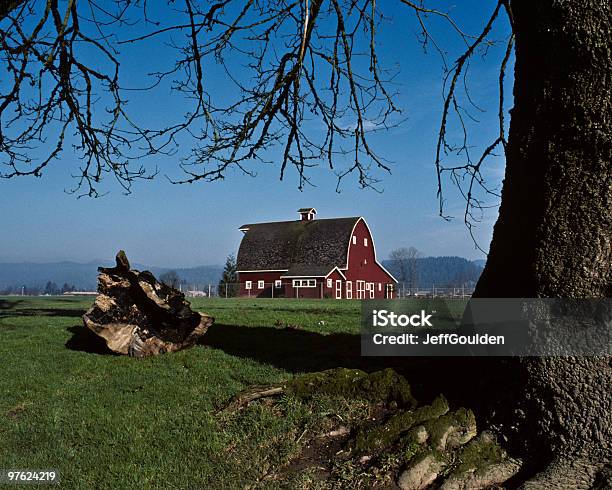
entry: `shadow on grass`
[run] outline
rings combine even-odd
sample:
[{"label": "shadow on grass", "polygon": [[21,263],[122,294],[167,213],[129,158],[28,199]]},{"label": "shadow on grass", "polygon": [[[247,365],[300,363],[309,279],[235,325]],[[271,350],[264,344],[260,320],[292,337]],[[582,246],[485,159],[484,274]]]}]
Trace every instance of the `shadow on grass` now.
[{"label": "shadow on grass", "polygon": [[78,351],[103,355],[117,355],[109,349],[103,339],[95,334],[87,328],[81,325],[78,325],[65,329],[74,335],[67,341],[65,345],[68,349]]},{"label": "shadow on grass", "polygon": [[13,310],[20,304],[24,302],[23,300],[12,300],[0,299],[0,311]]},{"label": "shadow on grass", "polygon": [[64,317],[69,317],[78,318],[82,317],[84,311],[76,309],[67,309],[45,308],[35,308],[13,309],[4,309],[0,308],[0,317],[27,317],[31,316]]},{"label": "shadow on grass", "polygon": [[[415,357],[361,357],[359,334],[336,333],[326,335],[294,328],[251,327],[217,324],[211,326],[201,342],[202,346],[221,350],[230,355],[272,365],[293,373],[311,372],[340,367],[353,368],[371,372],[391,367],[407,378],[417,399],[427,403],[440,393],[444,394],[453,405],[481,409],[488,398],[482,395],[491,389],[490,375],[500,376],[503,366],[497,358]],[[83,326],[74,326],[66,329],[74,335],[65,344],[68,349],[96,354],[115,355],[106,345],[102,339]]]},{"label": "shadow on grass", "polygon": [[[428,403],[442,392],[453,408],[463,406],[474,409],[479,424],[488,425],[483,418],[493,407],[512,411],[513,404],[507,400],[507,393],[517,393],[517,388],[509,385],[521,383],[521,378],[512,369],[512,364],[500,358],[466,357],[362,357],[360,350],[360,335],[343,333],[322,334],[293,328],[252,327],[217,324],[210,327],[200,344],[203,348],[202,362],[206,363],[205,349],[217,349],[233,356],[271,365],[292,373],[312,372],[339,367],[358,369],[371,372],[391,367],[407,379],[411,386],[413,394],[422,405]],[[109,350],[104,341],[84,326],[76,325],[66,330],[74,335],[65,344],[68,349],[102,355],[118,355]],[[522,439],[508,442],[516,454],[521,450]],[[494,379],[506,381],[494,383]],[[526,467],[524,471],[533,471]]]},{"label": "shadow on grass", "polygon": [[37,316],[60,317],[80,317],[84,314],[81,309],[70,308],[18,308],[22,304],[27,302],[23,300],[12,300],[0,299],[0,317],[24,317]]},{"label": "shadow on grass", "polygon": [[415,395],[419,400],[428,401],[443,392],[451,402],[476,408],[478,401],[483,399],[482,394],[486,381],[482,371],[483,365],[488,363],[498,369],[498,361],[491,359],[478,358],[402,357],[362,357],[360,350],[360,336],[356,334],[332,334],[326,335],[292,328],[246,327],[240,326],[214,324],[203,338],[202,344],[241,358],[249,358],[263,363],[267,363],[294,373],[309,372],[341,367],[360,369],[370,372],[390,367],[406,377],[411,384]]}]

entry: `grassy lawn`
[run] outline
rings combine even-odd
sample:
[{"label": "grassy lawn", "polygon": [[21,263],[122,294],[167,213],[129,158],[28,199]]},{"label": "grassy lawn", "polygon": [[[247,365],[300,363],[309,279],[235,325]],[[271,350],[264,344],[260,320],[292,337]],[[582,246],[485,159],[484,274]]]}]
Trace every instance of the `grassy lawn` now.
[{"label": "grassy lawn", "polygon": [[308,406],[286,399],[274,411],[256,403],[237,415],[220,411],[232,396],[249,385],[278,382],[300,373],[340,366],[359,367],[369,371],[393,364],[394,360],[359,358],[359,302],[331,300],[195,299],[192,306],[213,315],[217,321],[207,334],[204,344],[178,353],[140,360],[99,353],[83,340],[81,315],[94,298],[34,298],[0,297],[0,468],[58,469],[64,486],[71,488],[178,488],[313,487],[307,472],[283,481],[264,481],[265,474],[289,461],[297,453],[301,434],[317,425],[323,416],[333,411],[338,414],[356,409],[338,400],[320,398]]}]

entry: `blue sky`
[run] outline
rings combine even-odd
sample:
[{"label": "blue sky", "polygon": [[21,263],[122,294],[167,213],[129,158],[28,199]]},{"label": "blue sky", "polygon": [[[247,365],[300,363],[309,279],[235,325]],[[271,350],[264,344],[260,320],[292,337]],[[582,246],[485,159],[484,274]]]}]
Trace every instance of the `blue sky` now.
[{"label": "blue sky", "polygon": [[[73,260],[81,262],[112,258],[118,249],[125,249],[133,261],[159,266],[178,267],[222,263],[227,254],[237,251],[241,235],[237,228],[243,223],[295,219],[298,207],[315,206],[320,218],[342,216],[364,216],[372,229],[380,258],[385,258],[392,249],[402,246],[414,246],[426,255],[457,255],[472,259],[486,257],[476,249],[462,220],[462,199],[447,181],[447,213],[457,218],[449,222],[438,217],[434,152],[442,105],[441,62],[433,52],[425,54],[416,40],[417,30],[413,15],[404,7],[396,6],[385,13],[392,19],[381,27],[379,58],[387,67],[399,62],[400,72],[396,79],[399,96],[397,101],[407,119],[400,127],[373,136],[372,140],[380,153],[391,162],[392,174],[380,173],[382,193],[359,189],[354,179],[346,178],[339,193],[335,193],[336,177],[323,167],[310,175],[316,187],[307,187],[300,193],[296,175],[290,174],[280,183],[278,165],[258,166],[256,179],[231,170],[224,181],[180,186],[171,184],[161,175],[156,181],[137,183],[131,195],[125,196],[109,181],[109,194],[99,199],[78,198],[64,191],[74,185],[70,178],[75,162],[68,149],[41,179],[0,180],[0,206],[4,209],[0,245],[0,262]],[[486,58],[476,58],[470,69],[469,82],[475,102],[488,111],[478,114],[480,123],[471,128],[472,142],[477,148],[487,144],[496,130],[497,72],[503,49],[501,45],[490,50]],[[456,5],[450,2],[437,2],[444,9],[452,11],[459,24],[470,32],[476,32],[492,9],[492,2],[468,1]],[[157,94],[155,100],[135,100],[131,110],[153,121],[161,121],[181,108],[175,97],[168,93]],[[481,246],[487,250],[498,209],[489,209],[475,232]],[[434,29],[453,57],[461,46],[448,29],[434,24]],[[151,53],[127,52],[128,67],[146,69]],[[179,176],[174,158],[161,158],[148,164],[157,164],[162,173]],[[489,161],[487,176],[498,184],[503,176],[503,159]],[[226,89],[222,80],[212,80],[222,97]],[[503,39],[507,29],[501,26],[496,38]],[[189,146],[189,140],[182,140],[181,145]],[[128,70],[125,75],[136,77]]]}]

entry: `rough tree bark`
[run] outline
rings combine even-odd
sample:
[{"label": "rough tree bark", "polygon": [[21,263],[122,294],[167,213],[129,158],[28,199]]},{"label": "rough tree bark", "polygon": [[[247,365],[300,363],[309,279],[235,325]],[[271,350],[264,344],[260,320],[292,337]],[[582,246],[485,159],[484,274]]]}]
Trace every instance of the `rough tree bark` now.
[{"label": "rough tree bark", "polygon": [[[511,0],[516,46],[514,98],[507,151],[507,164],[500,209],[486,266],[475,292],[476,297],[554,297],[591,298],[612,297],[612,5],[608,0]],[[612,373],[609,357],[577,357],[573,358],[525,358],[518,361],[527,382],[526,392],[516,394],[516,399],[526,400],[527,416],[535,425],[535,431],[525,431],[525,435],[551,464],[530,483],[534,488],[589,488],[611,458],[612,428]]]}]

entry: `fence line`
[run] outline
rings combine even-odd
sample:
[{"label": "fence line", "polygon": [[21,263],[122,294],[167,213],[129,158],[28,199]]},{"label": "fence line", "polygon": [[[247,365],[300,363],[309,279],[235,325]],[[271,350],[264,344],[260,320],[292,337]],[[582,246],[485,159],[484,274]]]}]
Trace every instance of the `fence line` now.
[{"label": "fence line", "polygon": [[[334,280],[331,288],[325,286],[319,281],[312,287],[306,285],[290,289],[288,295],[285,282],[279,287],[277,282],[264,282],[262,287],[258,281],[253,281],[250,289],[246,289],[244,283],[226,283],[218,284],[208,283],[193,285],[180,284],[179,289],[189,298],[205,297],[219,298],[250,297],[255,298],[260,297],[277,298],[281,297],[300,298],[336,298],[336,284]],[[411,287],[403,283],[397,283],[393,289],[393,298],[440,298],[459,299],[470,298],[475,290],[473,285],[466,285],[450,287],[439,287],[434,284],[427,286]],[[362,283],[361,288],[353,281],[349,290],[345,282],[342,283],[340,297],[344,299],[366,299],[387,297],[385,284],[373,283]],[[96,295],[97,291],[75,291],[62,293],[66,296]],[[36,296],[45,294],[22,293],[12,293],[11,296],[36,295]]]},{"label": "fence line", "polygon": [[[277,298],[281,297],[302,298],[335,298],[334,286],[330,292],[319,283],[312,287],[304,286],[297,288],[297,296],[293,294],[289,296],[285,293],[284,283],[281,287],[274,282],[264,282],[263,286],[257,282],[253,281],[250,289],[245,289],[245,283],[206,284],[193,287],[182,285],[181,288],[187,297],[214,297],[219,298],[250,297],[254,298],[259,297]],[[447,298],[462,299],[471,297],[474,290],[474,285],[466,285],[450,287],[437,286],[433,284],[428,286],[410,287],[403,283],[398,283],[394,288],[394,298]],[[357,290],[356,284],[352,284],[352,290],[348,297],[344,282],[341,297],[345,299],[368,299],[381,296],[379,293],[384,292],[384,283],[378,292],[379,284],[373,283],[374,290],[370,290],[370,283],[365,283],[363,290]]]},{"label": "fence line", "polygon": [[434,284],[426,286],[412,287],[408,286],[404,283],[399,283],[396,289],[398,298],[430,297],[459,298],[467,298],[471,297],[474,291],[474,285],[448,286],[441,287]]}]

